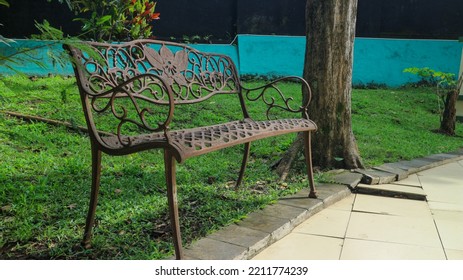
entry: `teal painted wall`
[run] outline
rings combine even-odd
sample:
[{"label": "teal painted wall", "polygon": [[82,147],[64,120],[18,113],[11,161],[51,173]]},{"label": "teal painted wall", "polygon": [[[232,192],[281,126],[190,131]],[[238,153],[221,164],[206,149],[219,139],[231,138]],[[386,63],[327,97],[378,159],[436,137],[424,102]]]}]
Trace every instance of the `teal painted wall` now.
[{"label": "teal painted wall", "polygon": [[238,49],[235,45],[221,44],[195,44],[190,46],[194,48],[201,51],[213,53],[224,54],[230,57],[234,62],[238,70],[239,68],[240,70],[240,63]]},{"label": "teal painted wall", "polygon": [[[353,84],[379,83],[394,87],[419,80],[416,76],[402,72],[406,67],[428,67],[438,71],[454,73],[457,77],[459,70],[460,58],[463,44],[453,40],[405,40],[356,38],[354,48]],[[299,37],[240,35],[238,41],[241,74],[270,75],[302,75],[305,50],[305,37]]]},{"label": "teal painted wall", "polygon": [[[15,42],[8,45],[0,44],[0,54],[7,56],[12,54],[21,48],[34,49],[42,45],[46,46],[31,52],[27,55],[20,55],[20,57],[28,60],[32,59],[41,61],[44,67],[41,67],[33,63],[24,63],[14,64],[15,69],[20,72],[29,75],[36,75],[40,76],[47,75],[50,73],[64,75],[74,75],[70,62],[64,67],[57,65],[53,65],[52,61],[47,54],[49,52],[63,52],[62,45],[54,42],[48,41],[19,40],[15,40]],[[239,69],[238,49],[232,45],[222,45],[200,44],[192,46],[201,51],[224,54],[230,56]],[[0,74],[14,74],[14,72],[4,67],[0,61]]]},{"label": "teal painted wall", "polygon": [[[460,60],[463,44],[457,41],[443,40],[412,40],[378,39],[356,38],[354,49],[353,83],[358,84],[376,83],[391,86],[399,86],[409,82],[417,81],[417,77],[407,73],[403,73],[403,69],[410,67],[428,67],[440,71],[454,73],[458,75]],[[302,72],[305,52],[305,36],[273,36],[251,35],[239,35],[235,45],[220,45],[200,44],[192,46],[202,51],[218,53],[229,55],[236,63],[241,75],[276,76],[292,75],[301,76]],[[44,69],[30,63],[14,66],[17,70],[30,75],[46,75],[50,73],[68,75],[73,73],[70,64],[65,67],[53,66],[45,52],[52,51],[62,51],[61,46],[58,44],[34,53],[34,57],[41,60],[45,65]],[[25,46],[32,48],[44,42],[24,40],[19,40],[9,46],[0,43],[0,51],[3,55],[10,53],[20,46]],[[5,67],[0,64],[0,74],[12,74]]]},{"label": "teal painted wall", "polygon": [[[0,43],[0,53],[3,56],[11,55],[19,51],[18,49],[26,48],[35,50],[15,57],[18,57],[24,60],[23,62],[15,63],[13,68],[20,72],[29,75],[36,75],[40,76],[47,75],[50,73],[54,74],[69,75],[74,74],[74,73],[70,64],[66,67],[61,67],[58,65],[53,65],[52,61],[47,53],[50,52],[58,53],[63,51],[62,45],[58,43],[50,41],[19,40],[16,40],[8,45]],[[0,60],[0,74],[13,74],[16,73],[3,66]],[[31,60],[39,60],[44,65],[42,67],[33,63],[27,63]]]},{"label": "teal painted wall", "polygon": [[366,84],[372,82],[379,83],[383,83],[389,86],[398,86],[419,80],[416,76],[408,73],[403,73],[403,69],[411,67],[428,67],[437,71],[454,73],[458,78],[459,67],[462,48],[463,44],[457,41],[445,40],[409,40],[387,39],[379,39],[357,38],[354,47],[354,51],[353,84]]},{"label": "teal painted wall", "polygon": [[265,75],[276,76],[291,75],[302,76],[302,72],[305,53],[305,37],[299,36],[271,36],[249,35],[238,35],[238,49],[240,64],[240,75]]}]

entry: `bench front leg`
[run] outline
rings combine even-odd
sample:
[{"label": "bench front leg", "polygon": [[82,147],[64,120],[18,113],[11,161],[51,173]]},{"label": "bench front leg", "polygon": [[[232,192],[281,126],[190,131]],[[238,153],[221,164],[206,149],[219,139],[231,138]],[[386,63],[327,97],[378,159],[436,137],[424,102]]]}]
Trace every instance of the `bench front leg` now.
[{"label": "bench front leg", "polygon": [[250,149],[251,142],[249,142],[244,144],[244,152],[241,166],[238,178],[235,187],[235,189],[236,191],[241,184],[244,177],[244,175],[249,157]]},{"label": "bench front leg", "polygon": [[101,150],[99,150],[96,144],[92,143],[91,147],[92,155],[92,180],[90,202],[86,222],[83,240],[82,241],[82,246],[87,249],[91,248],[91,244],[92,230],[94,225],[95,215],[97,205],[98,201],[98,196],[100,184],[101,164],[101,157],[102,155]]},{"label": "bench front leg", "polygon": [[173,239],[175,250],[175,255],[177,260],[183,259],[183,252],[181,235],[179,219],[178,204],[177,196],[176,173],[176,160],[174,156],[169,149],[165,149],[164,154],[165,172],[167,187],[167,192],[169,211],[171,223]]},{"label": "bench front leg", "polygon": [[313,169],[312,161],[311,142],[311,131],[307,131],[303,133],[304,135],[304,149],[305,153],[306,165],[309,183],[310,189],[309,198],[317,198],[315,187]]}]

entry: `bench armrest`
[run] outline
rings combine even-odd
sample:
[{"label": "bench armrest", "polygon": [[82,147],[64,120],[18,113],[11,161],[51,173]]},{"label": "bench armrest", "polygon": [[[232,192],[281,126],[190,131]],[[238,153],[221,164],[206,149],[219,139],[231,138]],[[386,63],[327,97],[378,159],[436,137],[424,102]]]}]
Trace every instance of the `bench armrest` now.
[{"label": "bench armrest", "polygon": [[[243,97],[247,101],[257,101],[259,100],[263,102],[267,105],[266,118],[270,120],[273,114],[276,110],[281,110],[293,113],[301,113],[303,118],[309,119],[308,108],[312,95],[309,84],[303,78],[294,76],[290,76],[286,77],[280,78],[258,87],[252,88],[247,88],[241,85]],[[291,82],[299,83],[301,86],[301,91],[300,93],[303,97],[301,103],[297,104],[292,96],[285,96],[279,84],[281,82]],[[250,116],[245,112],[246,118],[250,118]]]},{"label": "bench armrest", "polygon": [[[162,132],[167,133],[174,114],[175,98],[171,88],[161,76],[150,73],[142,73],[124,80],[115,82],[113,78],[111,81],[105,77],[98,76],[103,80],[99,81],[96,76],[92,78],[92,82],[105,84],[105,86],[99,90],[92,89],[91,84],[81,88],[81,92],[86,97],[85,106],[86,114],[91,115],[94,113],[103,114],[110,114],[115,119],[117,119],[117,127],[114,127],[116,135],[122,144],[130,146],[130,139],[124,136],[123,127],[126,125],[135,125],[144,130],[151,132]],[[162,110],[162,116],[155,112],[155,106],[162,106],[166,108]],[[155,122],[148,120],[146,116],[155,114],[158,116]],[[95,136],[100,140],[99,133],[94,131]],[[93,117],[89,119],[93,121]],[[90,127],[97,127],[93,125]]]}]

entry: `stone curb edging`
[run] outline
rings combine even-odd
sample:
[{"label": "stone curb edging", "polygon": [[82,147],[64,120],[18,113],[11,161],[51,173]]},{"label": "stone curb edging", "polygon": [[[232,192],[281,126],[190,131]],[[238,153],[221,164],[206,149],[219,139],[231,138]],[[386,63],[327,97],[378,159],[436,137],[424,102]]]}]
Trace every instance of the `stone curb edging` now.
[{"label": "stone curb edging", "polygon": [[353,171],[363,175],[361,183],[372,185],[385,184],[401,180],[406,178],[412,174],[448,163],[457,161],[463,159],[463,149],[454,152],[437,154],[415,159],[408,161],[400,161],[396,163],[387,163],[371,169],[361,170],[358,169]]}]

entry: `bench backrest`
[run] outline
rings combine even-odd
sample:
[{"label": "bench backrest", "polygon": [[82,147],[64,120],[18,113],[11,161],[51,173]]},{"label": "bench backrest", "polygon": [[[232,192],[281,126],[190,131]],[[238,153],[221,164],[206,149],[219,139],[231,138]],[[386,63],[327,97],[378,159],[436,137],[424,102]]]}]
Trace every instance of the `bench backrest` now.
[{"label": "bench backrest", "polygon": [[[106,89],[98,87],[103,83],[115,88],[120,83],[140,74],[149,73],[159,75],[173,89],[177,104],[198,102],[206,99],[217,93],[237,93],[239,89],[239,77],[234,63],[228,56],[201,52],[186,45],[154,40],[138,40],[126,43],[111,44],[92,42],[87,43],[95,52],[93,57],[76,48],[70,47],[73,53],[82,67],[78,67],[79,77],[84,84],[88,85],[87,89],[92,96],[99,94]],[[162,99],[157,101],[164,103]]]},{"label": "bench backrest", "polygon": [[[94,134],[98,134],[94,119],[95,115],[111,115],[117,120],[115,129],[110,128],[113,134],[121,135],[124,126],[134,126],[150,132],[164,130],[169,124],[173,115],[173,105],[195,103],[203,101],[217,94],[240,94],[241,88],[238,73],[232,60],[228,56],[201,52],[185,45],[168,42],[152,40],[138,40],[127,43],[112,44],[89,42],[80,47],[65,46],[73,59],[73,64],[87,120]],[[152,111],[153,104],[158,105],[169,105],[166,114]]]}]

